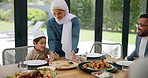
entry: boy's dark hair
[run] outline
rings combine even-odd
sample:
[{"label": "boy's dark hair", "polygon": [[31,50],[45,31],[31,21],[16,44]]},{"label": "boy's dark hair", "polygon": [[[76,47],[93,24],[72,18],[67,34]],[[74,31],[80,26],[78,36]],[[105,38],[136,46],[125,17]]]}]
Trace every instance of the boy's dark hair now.
[{"label": "boy's dark hair", "polygon": [[140,18],[148,18],[148,13],[140,15]]},{"label": "boy's dark hair", "polygon": [[40,36],[42,37],[39,37],[33,40],[33,41],[37,43],[43,38],[47,39],[46,38],[45,36]]}]

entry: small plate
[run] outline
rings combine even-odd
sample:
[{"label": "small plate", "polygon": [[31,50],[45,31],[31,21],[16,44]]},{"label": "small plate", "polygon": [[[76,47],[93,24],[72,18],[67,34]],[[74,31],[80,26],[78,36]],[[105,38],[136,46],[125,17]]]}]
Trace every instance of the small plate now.
[{"label": "small plate", "polygon": [[29,61],[24,61],[24,64],[26,64],[30,66],[37,66],[47,64],[47,61],[43,60],[27,60]]},{"label": "small plate", "polygon": [[42,67],[38,67],[37,69],[48,68],[52,70],[55,70],[56,68],[52,66],[40,66]]},{"label": "small plate", "polygon": [[135,61],[117,61],[116,64],[121,65],[123,64],[125,66],[129,66]]},{"label": "small plate", "polygon": [[101,71],[97,72],[92,72],[91,74],[97,77],[98,78],[112,78],[113,76],[113,74],[109,72],[105,71]]},{"label": "small plate", "polygon": [[103,56],[102,55],[98,53],[89,53],[88,52],[87,57],[91,58],[95,58]]}]

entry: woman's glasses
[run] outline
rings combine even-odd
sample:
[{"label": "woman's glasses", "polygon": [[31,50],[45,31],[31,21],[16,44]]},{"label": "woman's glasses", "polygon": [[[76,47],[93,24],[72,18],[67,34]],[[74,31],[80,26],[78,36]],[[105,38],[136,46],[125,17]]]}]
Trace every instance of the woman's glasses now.
[{"label": "woman's glasses", "polygon": [[136,26],[137,27],[139,27],[148,26],[148,25],[141,25],[137,23]]}]

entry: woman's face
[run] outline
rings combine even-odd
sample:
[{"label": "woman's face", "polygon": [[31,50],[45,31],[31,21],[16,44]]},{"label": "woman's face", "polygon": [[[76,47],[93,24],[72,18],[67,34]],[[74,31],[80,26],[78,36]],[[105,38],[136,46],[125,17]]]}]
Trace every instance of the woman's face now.
[{"label": "woman's face", "polygon": [[45,49],[46,45],[46,38],[42,38],[41,41],[40,39],[38,43],[34,42],[33,43],[35,47],[36,50],[39,51],[43,51]]},{"label": "woman's face", "polygon": [[59,20],[61,20],[65,15],[65,11],[60,9],[53,9],[53,13],[54,17],[55,17]]}]

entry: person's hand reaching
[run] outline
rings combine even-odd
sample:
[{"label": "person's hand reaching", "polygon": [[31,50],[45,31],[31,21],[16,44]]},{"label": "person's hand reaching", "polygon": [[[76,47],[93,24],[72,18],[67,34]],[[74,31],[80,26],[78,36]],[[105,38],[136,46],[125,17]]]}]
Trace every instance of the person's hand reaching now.
[{"label": "person's hand reaching", "polygon": [[54,59],[54,52],[52,50],[49,55],[50,55],[50,58],[49,63],[52,63],[50,62],[54,61],[55,57]]},{"label": "person's hand reaching", "polygon": [[74,62],[78,62],[77,59],[76,55],[74,50],[72,50],[71,55],[72,55],[72,59]]},{"label": "person's hand reaching", "polygon": [[134,60],[140,59],[138,57],[134,57]]}]

